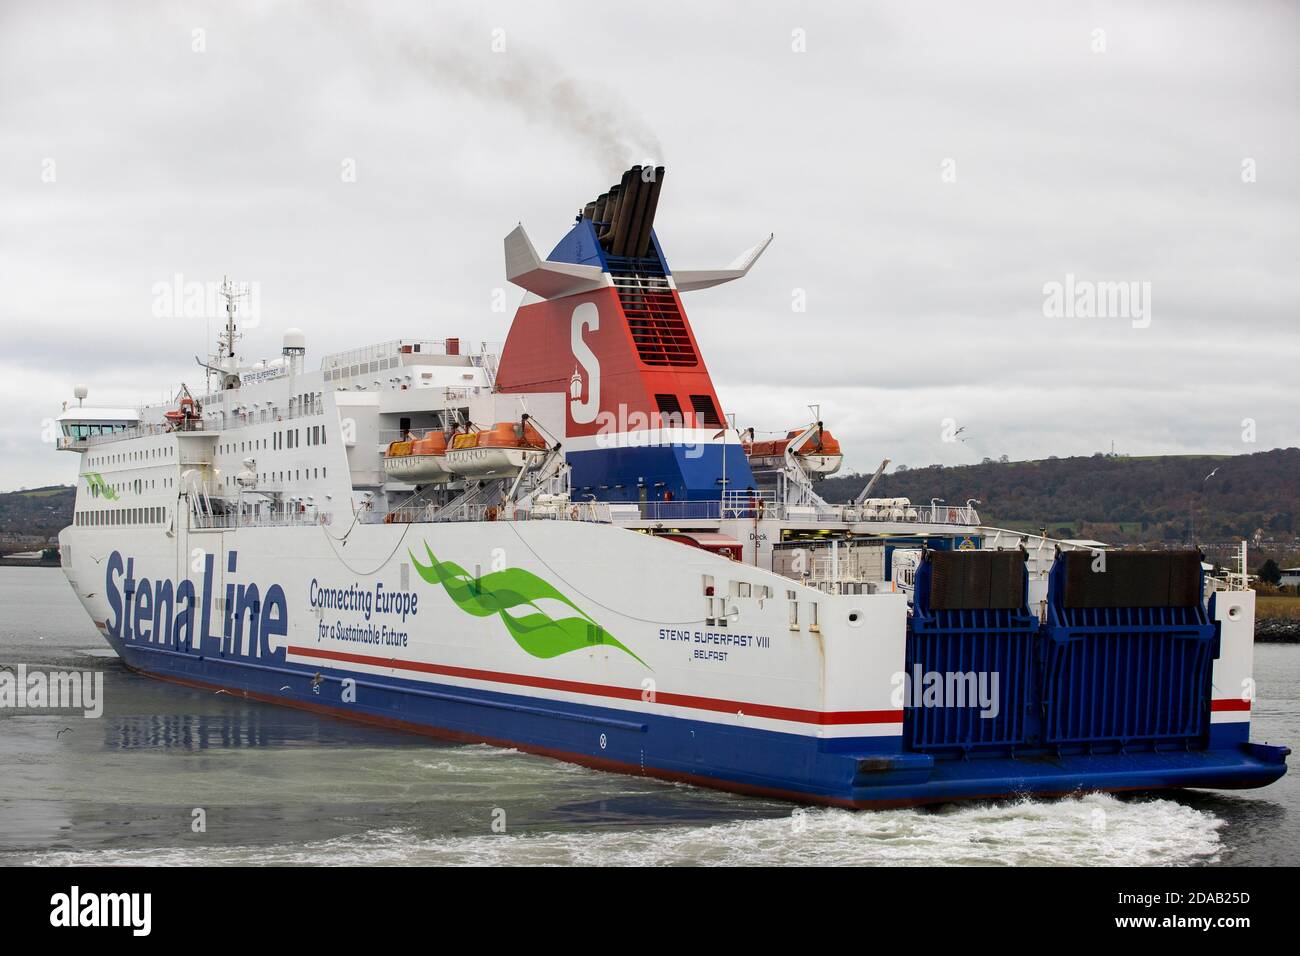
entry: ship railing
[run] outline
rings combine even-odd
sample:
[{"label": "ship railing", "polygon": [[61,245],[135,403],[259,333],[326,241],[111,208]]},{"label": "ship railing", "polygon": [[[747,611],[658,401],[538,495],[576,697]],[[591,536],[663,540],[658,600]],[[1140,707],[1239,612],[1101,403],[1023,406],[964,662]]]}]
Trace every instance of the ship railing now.
[{"label": "ship railing", "polygon": [[849,511],[845,508],[837,506],[799,505],[783,506],[774,515],[782,520],[791,523],[825,524],[830,523],[843,523],[851,520]]},{"label": "ship railing", "polygon": [[361,375],[371,374],[382,369],[371,364],[399,357],[403,354],[422,354],[447,355],[447,340],[402,339],[387,341],[340,352],[323,355],[321,362],[321,370],[328,372],[338,371],[349,375],[352,366],[360,366],[356,374]]},{"label": "ship railing", "polygon": [[747,517],[776,515],[779,504],[775,490],[765,489],[746,489],[740,490],[730,489],[723,492],[721,503],[721,512],[723,517]]},{"label": "ship railing", "polygon": [[365,523],[392,523],[463,522],[501,520],[574,520],[604,523],[652,522],[679,523],[695,521],[714,522],[724,519],[775,519],[794,524],[822,525],[835,523],[882,522],[972,526],[979,524],[979,518],[972,507],[921,506],[905,509],[905,517],[897,517],[897,509],[867,515],[849,505],[786,505],[767,496],[736,493],[724,499],[634,502],[571,501],[558,505],[539,505],[529,510],[472,502],[448,508],[426,503],[366,515]]},{"label": "ship railing", "polygon": [[243,528],[319,526],[332,525],[332,514],[323,512],[271,512],[256,514],[225,513],[221,514],[197,513],[191,515],[191,528],[197,530],[231,530]]},{"label": "ship railing", "polygon": [[146,437],[171,433],[176,429],[169,424],[157,423],[146,423],[113,432],[87,436],[80,440],[88,446],[95,446],[142,437]]},{"label": "ship railing", "polygon": [[640,519],[650,521],[719,520],[722,515],[722,503],[718,500],[685,500],[681,501],[651,501],[634,503],[639,509]]},{"label": "ship railing", "polygon": [[815,503],[800,505],[777,501],[772,491],[729,492],[720,500],[652,501],[631,504],[638,509],[640,521],[671,521],[737,519],[774,519],[797,524],[879,522],[974,526],[981,522],[973,506],[948,507],[941,504],[879,508],[855,508],[850,505]]},{"label": "ship railing", "polygon": [[969,505],[949,506],[939,503],[923,505],[894,505],[884,504],[877,506],[864,505],[859,507],[845,506],[846,520],[853,522],[895,522],[902,521],[910,523],[928,524],[979,525],[980,519],[975,507]]},{"label": "ship railing", "polygon": [[363,519],[363,523],[382,523],[389,524],[504,521],[576,521],[596,523],[609,523],[613,521],[610,504],[602,502],[566,502],[556,506],[537,506],[531,509],[476,503],[468,503],[447,508],[432,504],[396,508],[388,511],[369,514]]},{"label": "ship railing", "polygon": [[190,421],[179,427],[170,423],[145,423],[115,432],[88,436],[81,440],[88,446],[96,446],[138,438],[185,432],[208,432],[231,431],[262,424],[290,421],[322,415],[324,411],[323,405],[313,404],[305,408],[292,410],[271,408],[229,414],[223,423],[218,414],[206,413],[203,420]]},{"label": "ship railing", "polygon": [[231,431],[262,424],[283,422],[318,416],[324,413],[323,404],[314,403],[302,408],[296,408],[292,410],[271,407],[228,414],[223,424],[218,416],[209,417],[209,426],[212,430]]}]

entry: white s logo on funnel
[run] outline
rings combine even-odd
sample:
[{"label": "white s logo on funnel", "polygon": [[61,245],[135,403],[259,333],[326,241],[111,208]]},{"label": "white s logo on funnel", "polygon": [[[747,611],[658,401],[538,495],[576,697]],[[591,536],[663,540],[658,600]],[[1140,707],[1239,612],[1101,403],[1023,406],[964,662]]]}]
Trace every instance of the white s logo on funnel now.
[{"label": "white s logo on funnel", "polygon": [[600,409],[600,368],[598,359],[583,337],[584,329],[599,330],[599,313],[595,303],[587,302],[577,306],[572,313],[571,328],[571,347],[575,360],[587,378],[587,397],[585,402],[581,400],[581,375],[576,367],[571,383],[570,396],[571,417],[576,424],[590,424],[596,420]]}]

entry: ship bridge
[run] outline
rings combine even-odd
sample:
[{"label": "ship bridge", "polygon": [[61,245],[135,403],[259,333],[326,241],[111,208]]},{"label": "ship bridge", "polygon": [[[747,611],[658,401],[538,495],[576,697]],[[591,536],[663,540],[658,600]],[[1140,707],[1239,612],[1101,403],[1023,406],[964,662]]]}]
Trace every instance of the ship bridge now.
[{"label": "ship bridge", "polygon": [[86,450],[93,439],[124,433],[139,425],[139,414],[135,409],[106,407],[98,408],[79,405],[72,408],[66,408],[55,420],[59,430],[56,440],[58,449],[79,452]]}]

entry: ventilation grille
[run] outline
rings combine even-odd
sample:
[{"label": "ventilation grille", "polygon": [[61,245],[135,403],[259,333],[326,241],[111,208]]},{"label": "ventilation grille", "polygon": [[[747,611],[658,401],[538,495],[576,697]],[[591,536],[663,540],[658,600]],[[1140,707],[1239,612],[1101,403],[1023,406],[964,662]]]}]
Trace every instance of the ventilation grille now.
[{"label": "ventilation grille", "polygon": [[614,280],[616,289],[641,361],[647,365],[659,367],[693,367],[698,365],[698,359],[676,298],[664,279],[625,274],[614,274]]},{"label": "ventilation grille", "polygon": [[697,427],[722,427],[722,420],[710,395],[691,395],[690,398]]},{"label": "ventilation grille", "polygon": [[660,415],[662,427],[682,427],[684,423],[684,415],[677,396],[673,394],[656,394],[656,402]]}]

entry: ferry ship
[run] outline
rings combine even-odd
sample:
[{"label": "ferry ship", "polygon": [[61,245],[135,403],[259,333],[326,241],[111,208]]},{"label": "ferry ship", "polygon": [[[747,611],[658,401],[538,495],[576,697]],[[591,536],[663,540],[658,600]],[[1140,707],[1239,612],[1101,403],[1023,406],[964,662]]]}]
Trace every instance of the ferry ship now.
[{"label": "ferry ship", "polygon": [[1254,597],[1242,574],[1211,580],[1198,553],[1128,551],[992,527],[980,521],[978,503],[871,497],[887,459],[851,504],[828,503],[817,482],[840,467],[843,451],[815,409],[798,428],[740,429],[715,388],[683,305],[690,293],[745,277],[769,244],[770,235],[724,269],[671,269],[654,226],[665,170],[635,166],[589,203],[544,259],[521,225],[504,238],[506,278],[526,291],[502,348],[470,347],[463,338],[406,338],[324,356],[309,369],[305,334],[290,328],[274,361],[240,359],[240,287],[223,284],[227,316],[215,353],[199,363],[206,387],[139,409],[89,407],[82,385],[60,417],[59,446],[80,460],[75,522],[60,534],[63,571],[92,620],[129,669],[163,680],[447,739],[498,745],[607,770],[814,803],[869,809],[978,798],[1102,791],[1261,787],[1283,775],[1288,748],[1250,741]]}]

